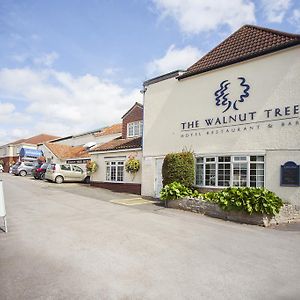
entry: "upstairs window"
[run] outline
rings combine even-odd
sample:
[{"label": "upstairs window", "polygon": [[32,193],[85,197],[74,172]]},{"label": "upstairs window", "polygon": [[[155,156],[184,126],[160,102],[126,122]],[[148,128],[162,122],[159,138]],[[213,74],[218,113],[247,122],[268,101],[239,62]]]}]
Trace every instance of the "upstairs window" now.
[{"label": "upstairs window", "polygon": [[143,121],[134,121],[136,122],[131,122],[127,124],[127,137],[135,137],[142,136],[143,128]]}]

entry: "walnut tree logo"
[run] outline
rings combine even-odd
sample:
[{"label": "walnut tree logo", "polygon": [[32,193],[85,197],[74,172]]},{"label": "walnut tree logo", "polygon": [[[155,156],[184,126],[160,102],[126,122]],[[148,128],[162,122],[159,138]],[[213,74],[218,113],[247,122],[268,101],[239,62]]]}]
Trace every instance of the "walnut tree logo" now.
[{"label": "walnut tree logo", "polygon": [[245,100],[249,95],[250,86],[246,82],[245,78],[243,77],[239,77],[237,78],[240,82],[239,84],[241,88],[242,86],[242,91],[238,99],[234,99],[230,98],[230,92],[228,87],[232,84],[227,80],[225,80],[220,83],[220,89],[217,90],[214,95],[215,95],[216,106],[223,106],[224,110],[223,109],[223,113],[232,108],[235,110],[238,110],[239,103],[241,103],[245,101]]}]

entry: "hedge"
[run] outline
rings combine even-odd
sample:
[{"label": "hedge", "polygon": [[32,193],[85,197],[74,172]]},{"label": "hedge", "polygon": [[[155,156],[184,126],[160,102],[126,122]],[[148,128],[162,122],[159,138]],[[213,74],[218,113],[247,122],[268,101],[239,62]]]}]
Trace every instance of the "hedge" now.
[{"label": "hedge", "polygon": [[191,187],[194,183],[194,156],[192,152],[183,151],[185,152],[167,154],[164,160],[162,168],[163,186],[171,183],[175,181],[180,183],[187,187]]}]

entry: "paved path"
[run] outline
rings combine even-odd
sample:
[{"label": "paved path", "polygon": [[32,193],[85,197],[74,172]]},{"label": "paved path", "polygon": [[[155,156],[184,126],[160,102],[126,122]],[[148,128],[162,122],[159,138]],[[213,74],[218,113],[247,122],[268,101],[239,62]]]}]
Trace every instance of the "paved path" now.
[{"label": "paved path", "polygon": [[4,180],[5,197],[8,216],[9,234],[0,233],[0,299],[180,299],[300,299],[300,231],[284,231],[232,223],[178,210],[166,209],[151,204],[130,206],[114,204],[110,200],[138,198],[137,196],[113,193],[105,190],[70,184],[58,185],[2,174],[0,178]]}]

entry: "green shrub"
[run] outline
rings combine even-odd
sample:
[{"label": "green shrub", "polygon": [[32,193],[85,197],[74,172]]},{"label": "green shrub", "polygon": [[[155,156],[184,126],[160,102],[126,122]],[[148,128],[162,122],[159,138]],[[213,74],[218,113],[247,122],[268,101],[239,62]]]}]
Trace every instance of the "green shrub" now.
[{"label": "green shrub", "polygon": [[283,201],[274,193],[264,188],[255,188],[245,187],[239,188],[235,187],[231,187],[219,192],[209,192],[203,195],[204,200],[211,202],[216,203],[224,210],[230,211],[233,210],[244,211],[250,214],[254,213],[258,213],[272,215],[278,214],[280,209],[283,205]]},{"label": "green shrub", "polygon": [[186,197],[188,197],[192,196],[193,193],[192,190],[186,187],[180,183],[178,182],[172,182],[172,183],[165,185],[160,192],[160,196],[161,200],[174,200]]},{"label": "green shrub", "polygon": [[193,153],[186,151],[179,153],[173,153],[167,154],[164,160],[162,168],[163,186],[167,185],[173,182],[178,182],[182,184],[187,187],[191,187],[194,182],[194,158]]}]

